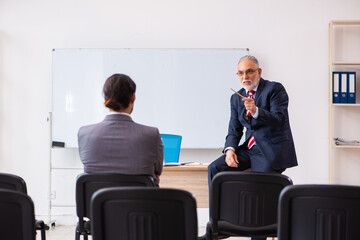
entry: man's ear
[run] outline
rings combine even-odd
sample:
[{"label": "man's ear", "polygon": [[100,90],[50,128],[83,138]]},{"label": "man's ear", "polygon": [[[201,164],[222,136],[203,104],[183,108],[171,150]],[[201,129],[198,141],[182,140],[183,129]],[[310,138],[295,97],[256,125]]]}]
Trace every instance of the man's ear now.
[{"label": "man's ear", "polygon": [[132,103],[134,103],[136,96],[135,98],[135,93],[133,93],[131,100]]},{"label": "man's ear", "polygon": [[261,77],[262,71],[262,69],[260,68],[258,69],[259,77]]}]

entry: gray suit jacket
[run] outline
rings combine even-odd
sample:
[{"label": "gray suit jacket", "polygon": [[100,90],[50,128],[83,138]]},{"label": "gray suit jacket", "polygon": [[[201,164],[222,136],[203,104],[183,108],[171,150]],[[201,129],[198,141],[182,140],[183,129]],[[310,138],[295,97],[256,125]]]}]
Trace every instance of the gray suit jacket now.
[{"label": "gray suit jacket", "polygon": [[147,126],[135,123],[130,116],[119,114],[111,114],[106,116],[102,122],[80,128],[78,134],[78,141],[80,158],[84,165],[84,171],[87,173],[117,173],[134,175],[137,174],[144,174],[153,176],[161,174],[163,165],[163,147],[161,138],[157,128]]}]

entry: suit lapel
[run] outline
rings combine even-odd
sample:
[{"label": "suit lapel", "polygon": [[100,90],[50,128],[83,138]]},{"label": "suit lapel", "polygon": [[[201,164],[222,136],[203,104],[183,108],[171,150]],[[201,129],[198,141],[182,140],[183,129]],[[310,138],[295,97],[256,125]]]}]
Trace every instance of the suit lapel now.
[{"label": "suit lapel", "polygon": [[240,88],[240,94],[246,97],[247,96],[246,91],[243,87],[241,90]]},{"label": "suit lapel", "polygon": [[260,79],[259,85],[256,92],[255,101],[255,105],[256,105],[261,94],[263,89],[264,89],[265,85],[265,81],[261,78]]},{"label": "suit lapel", "polygon": [[[240,96],[240,99],[239,104],[241,104],[241,108],[240,108],[241,110],[240,115],[244,117],[245,119],[247,118],[246,115],[246,111],[244,106],[244,102],[242,100]],[[246,97],[247,96],[246,91],[243,87],[242,89],[240,89],[239,93],[242,95]]]}]

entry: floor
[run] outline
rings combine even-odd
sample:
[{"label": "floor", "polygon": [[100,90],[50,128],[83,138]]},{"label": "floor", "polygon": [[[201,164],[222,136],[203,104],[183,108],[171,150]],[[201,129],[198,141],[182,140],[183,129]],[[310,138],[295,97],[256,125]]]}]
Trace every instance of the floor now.
[{"label": "floor", "polygon": [[[46,240],[74,240],[75,238],[75,226],[69,225],[56,225],[56,226],[47,231],[46,232]],[[203,235],[205,232],[205,227],[200,227],[199,230],[199,235]],[[246,240],[250,240],[250,238],[233,237],[229,239]],[[36,240],[41,240],[41,236],[38,232]],[[92,240],[91,236],[90,238],[89,236],[89,240]]]}]

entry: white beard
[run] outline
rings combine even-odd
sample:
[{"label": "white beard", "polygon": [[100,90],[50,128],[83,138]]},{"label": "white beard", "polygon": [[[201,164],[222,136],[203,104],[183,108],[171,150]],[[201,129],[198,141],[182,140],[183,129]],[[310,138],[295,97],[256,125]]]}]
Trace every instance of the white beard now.
[{"label": "white beard", "polygon": [[[255,85],[253,81],[249,80],[243,80],[242,83],[243,87],[248,91],[250,91],[254,89],[255,87]],[[246,82],[251,82],[251,85],[250,86],[243,84]]]}]

